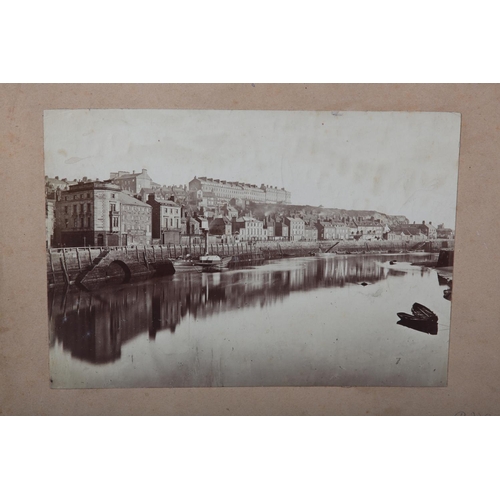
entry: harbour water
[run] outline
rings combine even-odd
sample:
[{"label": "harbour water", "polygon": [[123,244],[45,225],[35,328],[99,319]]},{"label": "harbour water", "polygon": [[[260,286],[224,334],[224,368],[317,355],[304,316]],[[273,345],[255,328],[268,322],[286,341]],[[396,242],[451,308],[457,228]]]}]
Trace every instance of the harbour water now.
[{"label": "harbour water", "polygon": [[[186,272],[142,282],[107,286],[91,292],[76,289],[48,291],[51,387],[60,388],[260,386],[446,386],[450,316],[450,302],[442,297],[446,287],[434,269],[410,265],[413,261],[436,260],[436,255],[420,254],[391,255],[322,255],[273,261],[260,265],[214,273]],[[397,312],[410,312],[414,302],[423,304],[439,315],[438,332],[434,335],[398,324]]]}]

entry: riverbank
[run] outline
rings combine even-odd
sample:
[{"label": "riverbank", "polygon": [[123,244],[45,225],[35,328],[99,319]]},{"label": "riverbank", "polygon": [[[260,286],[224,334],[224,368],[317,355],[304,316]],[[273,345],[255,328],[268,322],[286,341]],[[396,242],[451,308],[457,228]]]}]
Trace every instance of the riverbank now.
[{"label": "riverbank", "polygon": [[49,287],[73,285],[87,281],[107,281],[113,279],[124,282],[134,278],[146,278],[160,274],[174,274],[172,261],[182,258],[196,258],[207,253],[223,256],[231,256],[233,264],[249,263],[282,258],[310,256],[325,253],[350,254],[386,254],[409,253],[413,251],[439,252],[443,248],[449,248],[454,245],[454,240],[437,240],[425,242],[421,249],[403,242],[381,241],[342,241],[293,242],[289,241],[266,241],[247,243],[225,244],[221,243],[209,244],[207,249],[204,245],[147,245],[120,247],[80,248],[70,248],[48,249],[47,254],[47,278]]}]

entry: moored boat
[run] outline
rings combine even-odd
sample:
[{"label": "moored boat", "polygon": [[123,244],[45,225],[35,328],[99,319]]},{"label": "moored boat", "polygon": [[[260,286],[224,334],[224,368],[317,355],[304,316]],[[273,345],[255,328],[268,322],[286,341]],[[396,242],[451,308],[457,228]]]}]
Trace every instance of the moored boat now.
[{"label": "moored boat", "polygon": [[197,260],[178,258],[180,259],[173,260],[172,263],[176,273],[180,272],[193,271],[201,271],[201,267]]},{"label": "moored boat", "polygon": [[201,267],[202,271],[210,272],[219,271],[228,267],[228,265],[232,258],[232,256],[223,257],[216,255],[205,255],[200,257],[198,261],[196,261],[196,265]]},{"label": "moored boat", "polygon": [[396,313],[400,320],[397,324],[416,330],[428,333],[432,335],[436,335],[438,330],[438,316],[428,308],[418,303],[414,303],[412,307],[412,315],[402,312]]}]

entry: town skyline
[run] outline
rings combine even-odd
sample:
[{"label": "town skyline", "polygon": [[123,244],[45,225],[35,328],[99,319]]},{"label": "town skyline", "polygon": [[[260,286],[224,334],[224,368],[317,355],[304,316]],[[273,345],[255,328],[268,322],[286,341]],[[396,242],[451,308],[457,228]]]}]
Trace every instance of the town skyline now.
[{"label": "town skyline", "polygon": [[[418,218],[412,219],[404,213],[391,213],[385,212],[376,208],[362,208],[339,206],[316,205],[312,203],[295,203],[292,198],[292,202],[288,204],[289,206],[308,207],[315,209],[336,210],[350,212],[374,212],[391,216],[404,216],[416,223],[424,222],[427,220]],[[50,178],[62,180],[66,179],[68,183],[83,182],[84,178],[90,181],[112,181],[112,176],[105,176],[92,179],[90,177],[84,176],[81,178],[69,178],[58,175]],[[161,187],[180,186],[188,188],[190,182],[197,178],[204,178],[195,176],[191,181],[177,184],[169,183],[159,183]],[[438,217],[432,219],[430,218],[426,221],[435,224],[433,225],[443,224],[447,227],[455,229],[454,225],[448,225]],[[266,185],[265,183],[241,183],[242,184],[248,184],[257,186]],[[289,191],[284,187],[276,186],[278,190],[282,190]],[[141,170],[133,170],[129,173],[137,173]],[[229,182],[238,183],[238,181],[232,180],[233,181],[226,180]],[[153,182],[157,182],[154,178]]]},{"label": "town skyline", "polygon": [[417,113],[305,112],[158,110],[57,110],[45,112],[45,159],[47,176],[72,179],[85,177],[107,180],[112,171],[123,170],[133,172],[146,168],[154,181],[162,185],[185,185],[196,175],[260,185],[269,184],[292,192],[291,204],[350,210],[370,210],[392,215],[404,215],[415,221],[428,220],[455,228],[458,155],[456,145],[459,135],[460,121],[454,113]]}]

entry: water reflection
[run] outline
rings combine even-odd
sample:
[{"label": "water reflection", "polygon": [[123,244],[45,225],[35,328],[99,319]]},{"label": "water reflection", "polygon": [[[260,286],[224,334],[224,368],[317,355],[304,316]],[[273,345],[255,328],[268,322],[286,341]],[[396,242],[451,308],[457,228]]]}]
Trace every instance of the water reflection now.
[{"label": "water reflection", "polygon": [[[224,322],[224,313],[251,308],[262,309],[283,301],[292,293],[324,288],[343,287],[364,282],[374,284],[387,278],[405,275],[409,269],[401,270],[388,265],[388,259],[377,256],[331,256],[301,259],[287,259],[251,269],[236,270],[213,274],[195,273],[184,273],[145,282],[105,288],[92,292],[79,290],[63,291],[49,290],[49,309],[51,345],[58,343],[75,358],[95,364],[110,363],[120,359],[122,346],[136,336],[147,335],[150,341],[155,341],[159,332],[174,334],[179,325],[188,318],[191,322],[219,314]],[[430,272],[423,269],[414,268],[412,272],[420,274]]]}]

